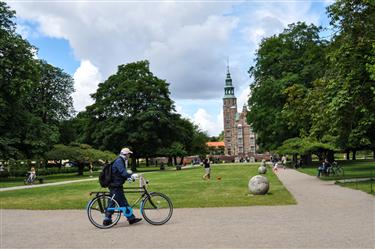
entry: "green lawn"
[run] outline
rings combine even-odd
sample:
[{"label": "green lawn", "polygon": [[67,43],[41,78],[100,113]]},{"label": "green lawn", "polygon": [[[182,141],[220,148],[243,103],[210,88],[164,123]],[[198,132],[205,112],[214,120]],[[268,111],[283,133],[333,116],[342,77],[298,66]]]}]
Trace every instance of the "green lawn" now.
[{"label": "green lawn", "polygon": [[[43,178],[44,182],[45,183],[49,183],[65,181],[73,180],[88,179],[90,175],[90,173],[85,171],[83,176],[78,176],[77,173],[73,173],[57,174],[52,175],[38,176],[38,178]],[[19,186],[23,186],[24,184],[24,178],[26,177],[17,177],[13,178],[1,178],[0,184],[0,188],[10,187]],[[97,172],[93,172],[93,177],[98,177],[99,173]]]},{"label": "green lawn", "polygon": [[[85,171],[83,176],[80,176],[76,173],[54,174],[52,175],[38,176],[38,178],[42,178],[44,179],[44,183],[49,183],[65,181],[73,180],[88,179],[89,176],[90,178],[90,173],[87,171]],[[15,177],[11,178],[0,178],[0,188],[19,186],[23,186],[25,177]],[[138,172],[143,172],[156,171],[160,169],[157,167],[142,167],[138,169]],[[100,172],[93,172],[93,177],[98,177],[99,173]],[[168,166],[167,169],[171,169]]]},{"label": "green lawn", "polygon": [[358,182],[344,183],[336,183],[344,187],[346,187],[363,191],[364,192],[374,195],[375,195],[375,180],[373,179],[371,180]]},{"label": "green lawn", "polygon": [[[282,205],[295,204],[296,202],[292,195],[287,191],[275,175],[269,169],[267,176],[270,182],[270,189],[269,193],[263,196],[255,196],[248,193],[248,182],[251,177],[257,174],[258,163],[250,165],[214,165],[212,168],[212,179],[209,181],[202,180],[203,168],[195,168],[178,171],[163,171],[147,172],[143,174],[150,180],[149,190],[165,193],[172,199],[175,208],[192,207],[219,207],[240,206],[263,205]],[[90,199],[89,192],[94,191],[103,191],[97,181],[91,182],[84,182],[65,185],[19,190],[0,192],[1,203],[0,208],[33,209],[81,209],[85,207]],[[132,194],[128,194],[128,198],[131,202],[138,195]],[[130,184],[127,182],[126,186],[137,186],[138,182]],[[222,180],[217,180],[218,175]]]},{"label": "green lawn", "polygon": [[[358,160],[356,161],[339,161],[338,163],[343,167],[344,171],[344,177],[332,177],[322,176],[321,179],[324,180],[336,180],[345,179],[366,178],[372,178],[372,181],[368,181],[352,183],[338,183],[342,186],[360,190],[371,194],[375,195],[374,191],[375,167],[375,160]],[[299,169],[297,169],[301,172],[311,175],[315,176],[317,173],[317,164],[316,166]],[[371,182],[372,186],[373,191],[371,191]]]},{"label": "green lawn", "polygon": [[[368,178],[375,177],[375,161],[373,160],[358,160],[356,161],[338,161],[338,164],[342,166],[344,170],[344,177],[328,177],[324,176],[320,178],[323,180],[334,180],[341,179],[364,178]],[[317,174],[317,169],[318,165],[316,163],[316,165],[309,167],[305,167],[298,169],[301,172],[314,176]]]}]

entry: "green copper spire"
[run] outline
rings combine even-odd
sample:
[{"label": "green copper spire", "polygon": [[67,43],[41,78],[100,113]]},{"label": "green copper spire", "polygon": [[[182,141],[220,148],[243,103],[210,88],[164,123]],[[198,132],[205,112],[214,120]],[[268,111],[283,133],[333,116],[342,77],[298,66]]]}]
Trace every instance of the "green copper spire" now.
[{"label": "green copper spire", "polygon": [[227,66],[227,71],[226,82],[226,86],[232,86],[232,81],[231,76],[229,70],[229,66]]},{"label": "green copper spire", "polygon": [[227,74],[225,82],[225,87],[224,89],[225,93],[224,98],[235,98],[234,93],[234,88],[232,84],[232,81],[231,76],[229,70],[229,66],[227,66]]}]

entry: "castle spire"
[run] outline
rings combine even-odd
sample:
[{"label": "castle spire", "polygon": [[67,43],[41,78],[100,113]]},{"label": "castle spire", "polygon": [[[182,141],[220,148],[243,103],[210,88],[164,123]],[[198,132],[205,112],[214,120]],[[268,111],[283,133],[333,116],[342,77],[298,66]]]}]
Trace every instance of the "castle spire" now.
[{"label": "castle spire", "polygon": [[224,98],[235,98],[234,93],[234,88],[232,84],[232,81],[229,69],[229,60],[228,62],[227,69],[227,73],[226,77],[224,90],[225,92]]},{"label": "castle spire", "polygon": [[245,113],[248,111],[247,106],[247,105],[248,104],[244,103],[242,112]]},{"label": "castle spire", "polygon": [[232,81],[229,69],[229,66],[227,70],[226,82],[226,86],[232,86]]},{"label": "castle spire", "polygon": [[229,68],[229,59],[227,56],[227,71],[226,82],[226,86],[232,86],[232,81]]}]

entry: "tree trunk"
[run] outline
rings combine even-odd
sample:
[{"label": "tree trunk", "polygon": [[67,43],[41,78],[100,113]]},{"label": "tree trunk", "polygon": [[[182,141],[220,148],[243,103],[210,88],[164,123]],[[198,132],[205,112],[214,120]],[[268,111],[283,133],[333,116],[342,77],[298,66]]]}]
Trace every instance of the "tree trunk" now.
[{"label": "tree trunk", "polygon": [[150,166],[149,165],[149,159],[150,158],[146,157],[146,167]]},{"label": "tree trunk", "polygon": [[78,161],[78,175],[81,175],[79,176],[83,175],[84,167],[84,162],[82,161]]},{"label": "tree trunk", "polygon": [[183,165],[184,157],[182,156],[180,161],[180,165]]},{"label": "tree trunk", "polygon": [[303,165],[311,166],[312,162],[312,158],[311,154],[307,154],[309,155],[305,155],[301,156],[302,162],[303,160]]},{"label": "tree trunk", "polygon": [[135,172],[137,169],[137,161],[136,163],[137,159],[135,157],[131,157],[132,161],[131,159],[131,170]]},{"label": "tree trunk", "polygon": [[324,153],[320,152],[319,151],[316,155],[318,156],[318,160],[320,161],[324,160]]},{"label": "tree trunk", "polygon": [[297,154],[293,154],[292,157],[292,165],[295,165],[297,162]]},{"label": "tree trunk", "polygon": [[348,150],[346,150],[346,160],[350,160],[350,151]]},{"label": "tree trunk", "polygon": [[332,163],[334,160],[334,151],[330,150],[328,151],[327,152],[327,158],[330,163]]},{"label": "tree trunk", "polygon": [[172,157],[168,157],[168,164],[167,162],[168,166],[170,166],[172,165]]},{"label": "tree trunk", "polygon": [[175,156],[173,157],[174,165],[177,165],[177,157]]},{"label": "tree trunk", "polygon": [[352,160],[356,160],[356,150],[353,150],[352,153]]}]

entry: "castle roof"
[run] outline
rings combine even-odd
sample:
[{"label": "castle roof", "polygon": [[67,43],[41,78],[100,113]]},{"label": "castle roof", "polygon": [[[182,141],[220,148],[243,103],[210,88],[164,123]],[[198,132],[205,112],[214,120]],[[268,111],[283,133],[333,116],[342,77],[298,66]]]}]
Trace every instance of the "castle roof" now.
[{"label": "castle roof", "polygon": [[225,147],[224,141],[221,141],[217,142],[208,142],[206,143],[208,147]]}]

